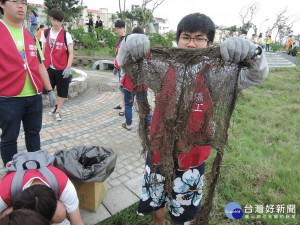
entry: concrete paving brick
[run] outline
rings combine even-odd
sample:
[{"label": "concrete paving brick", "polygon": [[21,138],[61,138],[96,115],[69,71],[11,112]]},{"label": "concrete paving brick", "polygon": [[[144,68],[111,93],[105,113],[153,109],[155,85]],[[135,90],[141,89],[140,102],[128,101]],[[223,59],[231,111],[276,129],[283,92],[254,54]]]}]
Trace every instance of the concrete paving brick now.
[{"label": "concrete paving brick", "polygon": [[129,172],[130,171],[128,171],[124,168],[122,168],[117,171],[120,175],[123,175]]},{"label": "concrete paving brick", "polygon": [[125,175],[121,176],[118,178],[122,183],[124,183],[129,180],[130,180],[130,177],[129,177]]},{"label": "concrete paving brick", "polygon": [[134,194],[126,187],[123,185],[119,185],[119,186],[111,188],[107,195],[102,204],[107,208],[109,212],[113,215],[117,213],[130,206],[140,200],[139,199],[135,194]]},{"label": "concrete paving brick", "polygon": [[144,169],[142,168],[138,168],[134,171],[137,172],[139,174],[143,174],[144,173]]},{"label": "concrete paving brick", "polygon": [[137,178],[135,177],[142,176],[134,171],[130,171],[130,172],[126,174],[126,175],[132,179],[133,178]]},{"label": "concrete paving brick", "polygon": [[144,177],[141,176],[137,177],[133,179],[128,180],[124,185],[129,188],[129,190],[133,192],[138,198],[140,198],[142,187],[142,182],[143,178]]},{"label": "concrete paving brick", "polygon": [[120,185],[122,183],[120,179],[118,178],[114,178],[116,179],[113,179],[107,183],[111,184],[110,185],[114,187]]},{"label": "concrete paving brick", "polygon": [[115,170],[109,177],[109,178],[114,179],[120,176],[120,174]]},{"label": "concrete paving brick", "polygon": [[132,165],[129,165],[125,167],[127,169],[125,170],[132,171],[136,169],[136,167]]},{"label": "concrete paving brick", "polygon": [[83,221],[85,225],[93,225],[98,223],[109,218],[111,215],[107,209],[105,208],[103,204],[100,204],[96,212],[91,212],[86,210],[80,209],[80,213]]}]

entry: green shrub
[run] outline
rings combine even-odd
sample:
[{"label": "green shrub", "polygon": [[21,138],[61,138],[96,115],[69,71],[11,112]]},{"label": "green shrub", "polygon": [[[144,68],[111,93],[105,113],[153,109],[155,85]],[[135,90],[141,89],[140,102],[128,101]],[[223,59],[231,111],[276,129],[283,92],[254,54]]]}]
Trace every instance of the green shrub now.
[{"label": "green shrub", "polygon": [[278,43],[271,43],[270,45],[271,49],[275,52],[279,50],[284,50],[286,46],[284,45],[282,45]]},{"label": "green shrub", "polygon": [[172,41],[176,40],[174,34],[168,33],[165,36],[157,33],[150,33],[146,35],[150,38],[149,39],[152,47],[153,46],[164,46],[168,47],[172,46]]},{"label": "green shrub", "polygon": [[[108,47],[108,52],[111,56],[115,54],[116,45],[118,38],[114,33],[107,29],[99,28],[96,29],[91,32],[85,32],[83,27],[80,27],[76,29],[70,29],[69,31],[70,33],[76,41],[81,48],[83,47],[87,53],[88,55],[92,55],[95,50],[100,47],[104,48]],[[98,41],[96,32],[98,32],[98,34],[99,40],[103,40],[103,43]]]}]

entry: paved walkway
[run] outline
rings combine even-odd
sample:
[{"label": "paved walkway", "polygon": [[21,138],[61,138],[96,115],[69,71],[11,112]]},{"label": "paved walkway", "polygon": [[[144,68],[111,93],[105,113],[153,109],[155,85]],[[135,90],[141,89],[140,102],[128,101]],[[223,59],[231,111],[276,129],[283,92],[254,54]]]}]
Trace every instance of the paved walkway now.
[{"label": "paved walkway", "polygon": [[[51,115],[48,115],[49,107],[44,107],[43,126],[41,133],[41,143],[42,149],[52,153],[59,150],[79,145],[90,145],[111,147],[118,156],[117,163],[114,171],[107,180],[108,182],[108,195],[95,213],[84,210],[80,211],[85,224],[95,224],[106,219],[119,212],[138,201],[140,193],[141,183],[144,165],[144,160],[140,153],[141,148],[137,132],[138,115],[134,111],[133,118],[132,130],[128,131],[121,127],[121,124],[125,122],[125,116],[118,116],[118,111],[112,108],[120,103],[121,96],[118,87],[117,79],[111,72],[89,71],[84,70],[88,75],[88,88],[82,95],[70,100],[66,101],[63,109],[61,122],[55,121]],[[26,150],[23,129],[21,129],[18,144],[18,150],[22,151]]]}]

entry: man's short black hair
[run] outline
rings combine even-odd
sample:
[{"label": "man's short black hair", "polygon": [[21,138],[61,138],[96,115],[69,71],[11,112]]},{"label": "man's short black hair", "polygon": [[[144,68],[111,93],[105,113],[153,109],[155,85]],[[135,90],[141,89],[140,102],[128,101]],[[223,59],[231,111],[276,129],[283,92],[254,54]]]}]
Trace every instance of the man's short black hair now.
[{"label": "man's short black hair", "polygon": [[125,28],[125,22],[121,20],[117,20],[114,25],[115,25],[115,28]]},{"label": "man's short black hair", "polygon": [[178,43],[180,36],[182,32],[191,32],[191,33],[200,31],[204,34],[206,34],[210,42],[213,42],[215,34],[215,25],[211,18],[203,14],[198,13],[194,13],[186,16],[182,18],[177,27],[176,39],[177,43]]},{"label": "man's short black hair", "polygon": [[62,10],[56,8],[52,8],[50,11],[50,17],[52,17],[52,18],[57,20],[61,22],[64,20],[64,14]]},{"label": "man's short black hair", "polygon": [[49,221],[51,221],[55,213],[57,205],[57,200],[54,192],[52,189],[45,185],[34,185],[30,187],[21,192],[16,198],[12,204],[14,210],[19,209],[30,209],[36,212],[44,217]]},{"label": "man's short black hair", "polygon": [[138,27],[133,28],[132,33],[137,33],[144,34],[144,32],[143,28],[136,26]]}]

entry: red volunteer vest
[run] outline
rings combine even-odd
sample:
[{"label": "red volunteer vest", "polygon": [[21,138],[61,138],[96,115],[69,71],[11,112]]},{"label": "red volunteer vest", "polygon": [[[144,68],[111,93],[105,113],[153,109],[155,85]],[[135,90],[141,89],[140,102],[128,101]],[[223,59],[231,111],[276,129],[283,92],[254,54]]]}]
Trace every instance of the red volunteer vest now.
[{"label": "red volunteer vest", "polygon": [[[51,62],[55,69],[60,70],[64,70],[67,66],[68,61],[67,50],[67,46],[65,46],[64,33],[64,29],[62,28],[59,33],[56,39],[52,49],[51,50],[50,43],[50,32],[52,31],[49,31],[46,42],[45,49],[44,58],[45,56],[44,64],[47,69],[48,69],[51,63]],[[45,34],[45,30],[44,30],[44,36]]]},{"label": "red volunteer vest", "polygon": [[[130,80],[130,77],[128,75],[124,75],[123,80],[122,78],[121,84],[125,89],[129,91],[133,91],[133,86]],[[144,85],[145,86],[140,86],[137,88],[137,92],[141,91],[142,90],[147,90],[148,88],[148,87]]]},{"label": "red volunteer vest", "polygon": [[[164,117],[172,117],[175,109],[176,101],[175,96],[176,82],[175,69],[171,66],[165,77],[161,94],[156,96],[156,105],[154,110],[150,136],[151,145],[154,146],[153,160],[154,164],[158,164],[160,161],[159,151],[162,155],[165,150],[160,146],[160,137],[168,135],[164,122]],[[194,82],[194,86],[191,90],[190,94],[191,94],[190,100],[194,103],[192,110],[189,116],[187,127],[185,133],[187,138],[183,138],[179,141],[177,143],[176,149],[180,149],[184,148],[188,140],[198,140],[202,138],[199,135],[199,130],[203,128],[201,124],[204,114],[206,115],[206,119],[210,119],[212,115],[212,110],[213,106],[209,96],[209,92],[205,84],[203,75],[199,73]],[[192,145],[189,153],[183,153],[178,155],[179,170],[187,170],[192,167],[195,167],[202,164],[207,159],[210,154],[211,146],[207,145],[204,146]],[[210,129],[208,124],[205,130],[209,135]]]},{"label": "red volunteer vest", "polygon": [[25,63],[8,29],[1,20],[0,22],[0,31],[1,35],[0,48],[0,54],[1,58],[0,63],[0,96],[8,97],[12,97],[17,96],[21,93],[24,87],[27,71],[28,73],[34,88],[37,94],[41,93],[43,88],[42,80],[39,73],[39,64],[37,56],[38,56],[36,44],[33,39],[30,33],[23,27],[24,49],[27,63]]}]

